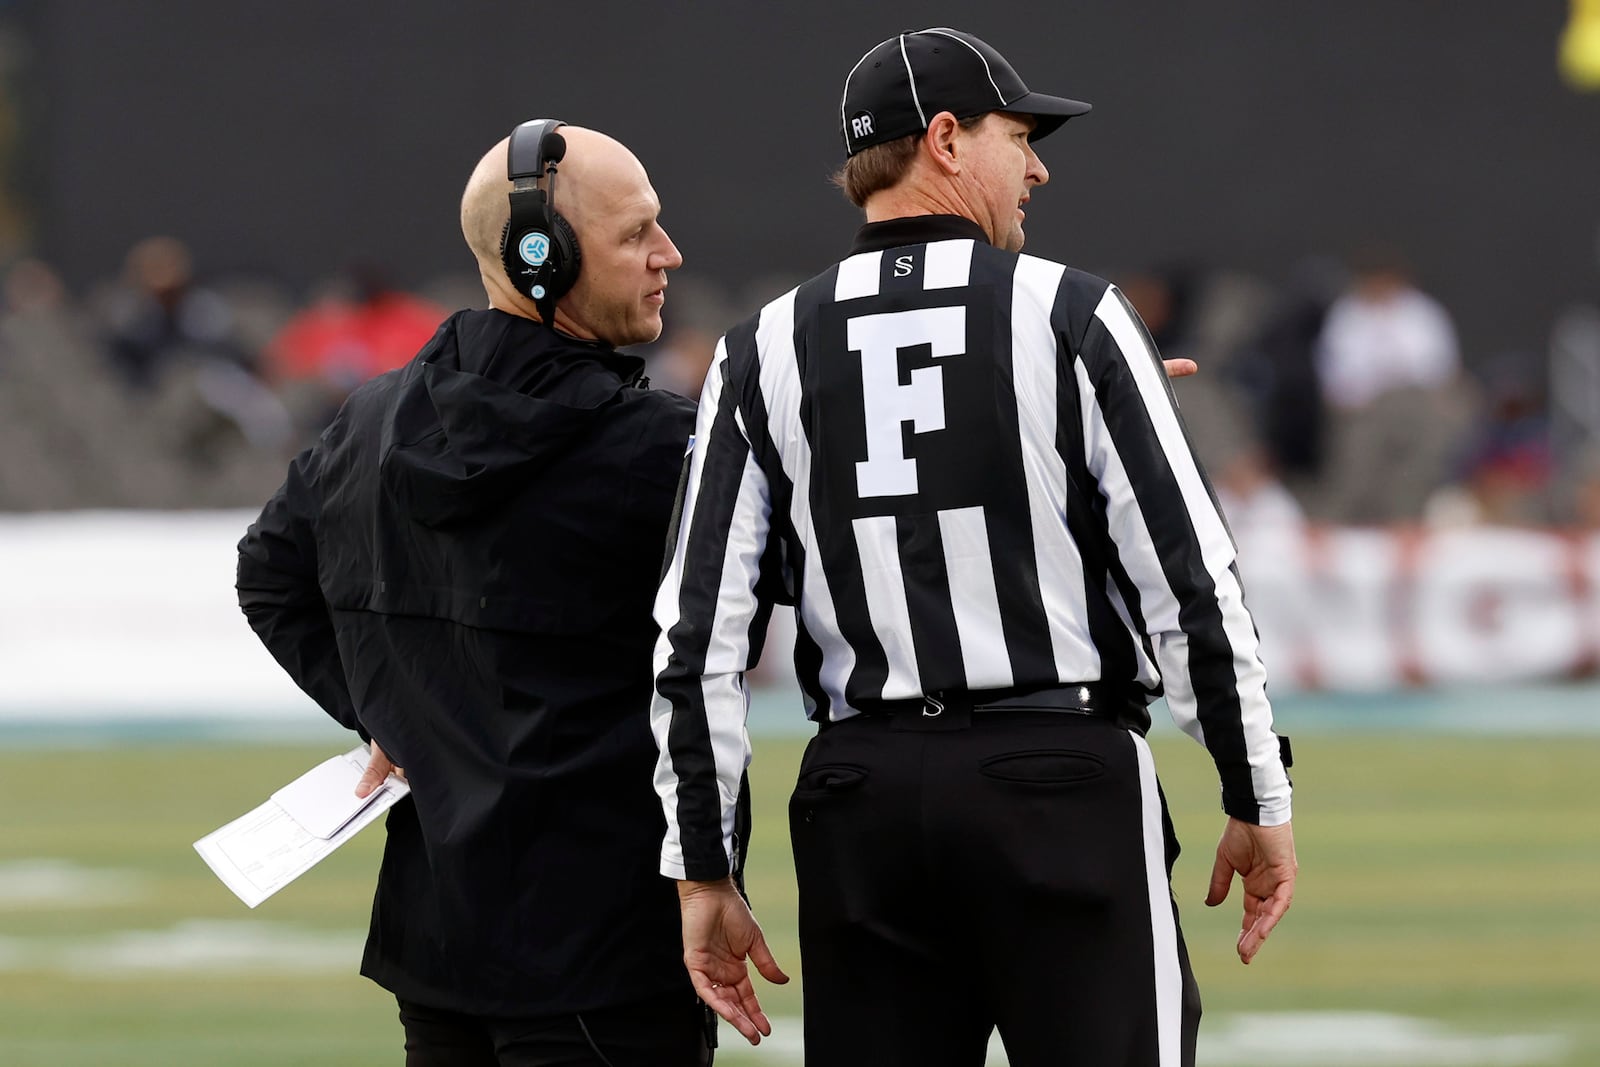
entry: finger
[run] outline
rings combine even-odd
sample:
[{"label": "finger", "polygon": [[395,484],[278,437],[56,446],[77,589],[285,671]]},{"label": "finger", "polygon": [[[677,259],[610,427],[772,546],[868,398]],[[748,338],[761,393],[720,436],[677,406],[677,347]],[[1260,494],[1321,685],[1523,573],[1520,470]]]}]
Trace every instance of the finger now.
[{"label": "finger", "polygon": [[1242,964],[1249,965],[1259,950],[1261,942],[1258,938],[1253,938],[1251,929],[1242,932],[1236,945],[1236,952]]},{"label": "finger", "polygon": [[1194,360],[1178,358],[1164,360],[1166,371],[1169,378],[1178,378],[1192,375],[1198,372],[1198,365]]},{"label": "finger", "polygon": [[1241,925],[1241,933],[1251,928],[1256,922],[1259,916],[1261,899],[1253,894],[1246,893],[1244,897]]},{"label": "finger", "polygon": [[1281,884],[1274,892],[1273,896],[1262,900],[1258,898],[1253,920],[1241,934],[1237,949],[1241,959],[1246,965],[1253,959],[1288,909],[1292,898],[1292,887]]},{"label": "finger", "polygon": [[1219,849],[1214,864],[1207,896],[1205,900],[1206,906],[1211,907],[1217,906],[1225,900],[1229,892],[1234,872],[1233,866]]},{"label": "finger", "polygon": [[1246,893],[1244,899],[1244,906],[1242,910],[1241,927],[1236,944],[1236,950],[1242,963],[1249,964],[1258,950],[1263,939],[1258,935],[1260,897]]},{"label": "finger", "polygon": [[369,764],[359,780],[355,789],[355,795],[359,798],[365,798],[381,785],[387,775],[387,770],[379,766],[376,757]]},{"label": "finger", "polygon": [[771,1036],[771,1024],[760,1004],[759,999],[750,980],[746,977],[734,987],[741,1011],[762,1036]]},{"label": "finger", "polygon": [[731,1025],[753,1045],[759,1043],[761,1034],[754,1022],[746,1014],[730,987],[717,983],[713,983],[703,971],[690,971],[691,981],[697,995],[723,1019]]},{"label": "finger", "polygon": [[1270,929],[1264,927],[1264,923],[1259,919],[1241,932],[1236,948],[1241,962],[1247,965],[1253,960],[1265,942]]},{"label": "finger", "polygon": [[780,985],[788,982],[789,978],[778,964],[766,943],[763,935],[758,934],[750,949],[748,957],[755,965],[758,971],[767,981]]},{"label": "finger", "polygon": [[1262,940],[1271,932],[1286,913],[1292,902],[1292,883],[1280,883],[1271,896],[1259,902],[1256,911],[1256,930]]}]

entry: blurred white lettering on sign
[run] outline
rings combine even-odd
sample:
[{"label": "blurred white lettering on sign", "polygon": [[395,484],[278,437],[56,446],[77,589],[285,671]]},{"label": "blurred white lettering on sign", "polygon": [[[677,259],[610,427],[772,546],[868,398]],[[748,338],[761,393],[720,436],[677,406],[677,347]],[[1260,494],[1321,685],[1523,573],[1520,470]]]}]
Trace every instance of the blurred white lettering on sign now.
[{"label": "blurred white lettering on sign", "polygon": [[1240,538],[1239,567],[1261,637],[1262,653],[1274,688],[1371,691],[1420,686],[1531,682],[1588,676],[1600,668],[1600,536],[1507,528],[1473,528],[1436,532],[1285,526],[1260,529]]},{"label": "blurred white lettering on sign", "polygon": [[[1272,693],[1294,690],[1380,691],[1427,685],[1539,682],[1594,675],[1600,667],[1600,534],[1485,527],[1433,532],[1284,524],[1235,529],[1246,596],[1260,633]],[[256,514],[238,511],[185,513],[107,512],[0,516],[0,721],[70,722],[130,718],[330,723],[263,648],[239,611],[235,590],[236,543]],[[941,420],[942,411],[908,404],[888,417],[922,430]],[[900,434],[872,458],[898,473]],[[787,675],[786,651],[775,639],[763,660]]]}]

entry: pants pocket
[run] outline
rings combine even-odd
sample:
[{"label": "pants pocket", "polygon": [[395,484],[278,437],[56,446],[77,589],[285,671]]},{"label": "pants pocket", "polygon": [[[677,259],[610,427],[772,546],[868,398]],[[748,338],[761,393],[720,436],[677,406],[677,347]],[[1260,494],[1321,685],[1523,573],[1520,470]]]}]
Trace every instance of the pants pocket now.
[{"label": "pants pocket", "polygon": [[834,763],[806,769],[799,777],[793,795],[793,800],[803,803],[821,801],[841,796],[859,789],[868,779],[868,771],[859,765]]},{"label": "pants pocket", "polygon": [[1068,785],[1096,780],[1104,776],[1106,767],[1103,758],[1096,753],[1074,750],[1032,750],[995,755],[984,759],[978,767],[983,777],[1016,784],[1047,786]]}]

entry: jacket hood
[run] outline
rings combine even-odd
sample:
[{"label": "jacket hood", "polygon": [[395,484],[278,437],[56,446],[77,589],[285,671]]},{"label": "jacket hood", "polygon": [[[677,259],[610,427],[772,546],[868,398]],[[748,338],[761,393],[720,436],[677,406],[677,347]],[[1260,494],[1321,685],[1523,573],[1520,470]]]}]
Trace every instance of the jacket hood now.
[{"label": "jacket hood", "polygon": [[446,320],[426,347],[396,376],[384,422],[381,465],[382,483],[407,517],[432,527],[473,516],[505,498],[508,488],[533,476],[579,441],[601,412],[640,384],[645,361],[597,343],[570,338],[531,320],[490,309],[460,311]]}]

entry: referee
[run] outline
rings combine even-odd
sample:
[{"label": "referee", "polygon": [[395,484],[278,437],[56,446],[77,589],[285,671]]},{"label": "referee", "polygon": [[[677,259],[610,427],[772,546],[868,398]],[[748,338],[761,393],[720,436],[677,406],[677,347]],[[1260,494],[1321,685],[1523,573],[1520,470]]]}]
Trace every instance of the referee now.
[{"label": "referee", "polygon": [[1212,753],[1226,817],[1207,903],[1221,903],[1237,871],[1246,897],[1237,955],[1248,964],[1290,904],[1295,877],[1286,750],[1274,733],[1254,626],[1244,605],[1232,539],[1192,452],[1150,337],[1122,294],[1102,279],[1020,252],[1029,194],[1049,177],[1032,144],[1090,105],[1030,92],[999,52],[967,33],[937,27],[888,39],[864,55],[846,77],[839,117],[848,158],[838,181],[867,217],[847,258],[769,304],[722,339],[701,401],[672,558],[657,601],[656,781],[668,821],[662,870],[679,881],[687,961],[698,992],[753,1041],[769,1031],[743,962],[783,979],[729,875],[739,783],[750,757],[743,672],[755,662],[772,605],[797,605],[796,668],[817,733],[804,756],[789,815],[799,890],[808,1065],[979,1065],[997,1027],[1013,1065],[1193,1065],[1199,1005],[1168,881],[1177,849],[1146,741],[1149,702],[1164,693],[1175,721]]}]

